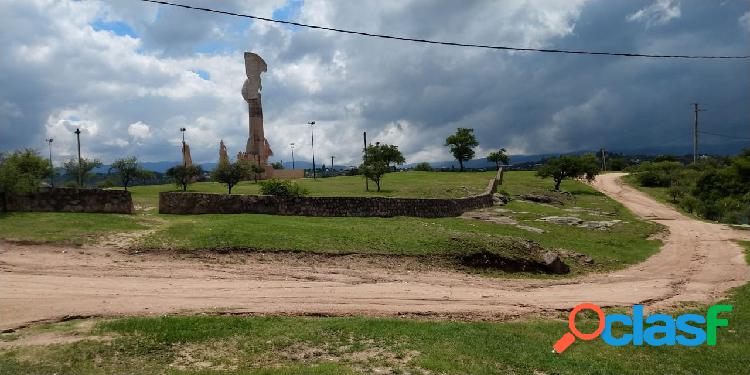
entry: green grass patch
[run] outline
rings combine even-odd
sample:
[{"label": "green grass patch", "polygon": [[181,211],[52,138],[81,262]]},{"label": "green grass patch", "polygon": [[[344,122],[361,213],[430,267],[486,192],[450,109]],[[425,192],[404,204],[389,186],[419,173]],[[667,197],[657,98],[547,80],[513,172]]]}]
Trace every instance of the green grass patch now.
[{"label": "green grass patch", "polygon": [[[429,172],[409,171],[389,173],[383,179],[381,192],[375,192],[375,185],[371,182],[370,191],[365,191],[365,182],[362,176],[344,176],[325,178],[314,180],[309,178],[294,180],[307,190],[311,196],[368,196],[391,197],[428,198],[457,198],[482,193],[490,180],[495,177],[495,172]],[[158,192],[177,191],[177,187],[173,184],[159,185],[135,186],[129,188],[135,204],[142,206],[158,206]],[[225,185],[213,182],[201,182],[189,185],[189,191],[195,192],[224,193],[228,192]],[[244,181],[233,188],[233,194],[260,194],[260,185],[250,181]]]},{"label": "green grass patch", "polygon": [[142,222],[141,218],[132,215],[85,213],[59,213],[37,212],[0,213],[0,238],[15,241],[46,242],[71,244],[78,245],[91,242],[104,234],[116,232],[124,232],[142,229],[146,229],[146,225]]}]

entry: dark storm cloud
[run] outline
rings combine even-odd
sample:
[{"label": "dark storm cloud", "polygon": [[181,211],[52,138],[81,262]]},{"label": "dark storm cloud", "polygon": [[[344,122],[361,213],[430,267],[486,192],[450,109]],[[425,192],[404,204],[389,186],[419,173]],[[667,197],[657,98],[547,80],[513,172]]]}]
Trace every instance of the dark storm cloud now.
[{"label": "dark storm cloud", "polygon": [[[749,136],[750,71],[747,61],[663,60],[502,52],[391,41],[288,27],[125,1],[103,2],[39,2],[1,3],[0,21],[11,31],[0,36],[0,46],[11,57],[0,61],[0,150],[39,145],[45,136],[67,136],[69,126],[90,127],[88,151],[107,160],[126,154],[136,154],[145,160],[177,160],[178,127],[187,126],[195,161],[214,161],[219,139],[224,138],[232,154],[243,147],[247,131],[246,107],[238,92],[244,78],[241,51],[256,51],[268,62],[269,70],[263,77],[263,97],[267,134],[278,159],[289,159],[287,143],[296,142],[298,159],[309,155],[309,128],[304,123],[316,119],[316,155],[336,155],[343,163],[356,163],[364,129],[372,139],[398,144],[411,162],[450,158],[441,142],[457,127],[475,127],[483,151],[504,146],[514,152],[535,153],[595,149],[603,145],[610,149],[670,145],[690,144],[691,102],[699,101],[711,110],[703,114],[706,131]],[[451,41],[623,52],[750,55],[749,29],[740,19],[750,11],[747,1],[708,2],[696,1],[518,1],[497,2],[411,1],[306,2],[288,14],[303,22],[374,32]],[[194,4],[266,16],[285,6],[283,2],[207,2],[195,0]],[[136,34],[136,39],[87,28],[95,20],[127,23]],[[205,71],[210,80],[201,79],[194,71]],[[705,137],[705,142],[722,142],[719,137]]]}]

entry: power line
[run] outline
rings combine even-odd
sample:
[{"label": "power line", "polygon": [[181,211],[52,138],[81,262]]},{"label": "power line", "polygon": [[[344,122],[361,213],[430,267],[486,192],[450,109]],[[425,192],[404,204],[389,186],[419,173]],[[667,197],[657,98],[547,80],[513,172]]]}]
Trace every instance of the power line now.
[{"label": "power line", "polygon": [[495,50],[518,51],[552,53],[586,55],[658,58],[703,59],[750,59],[750,55],[744,56],[700,55],[665,55],[630,53],[573,50],[547,49],[513,47],[450,42],[404,37],[334,28],[263,17],[249,15],[232,12],[168,2],[157,0],[140,0],[145,2],[207,12],[247,18],[263,21],[321,30],[371,37],[394,40],[406,41],[440,45],[489,49]]},{"label": "power line", "polygon": [[733,139],[739,139],[746,140],[750,140],[750,137],[733,136],[724,134],[713,133],[709,132],[699,131],[698,133],[709,135],[717,136],[722,137]]}]

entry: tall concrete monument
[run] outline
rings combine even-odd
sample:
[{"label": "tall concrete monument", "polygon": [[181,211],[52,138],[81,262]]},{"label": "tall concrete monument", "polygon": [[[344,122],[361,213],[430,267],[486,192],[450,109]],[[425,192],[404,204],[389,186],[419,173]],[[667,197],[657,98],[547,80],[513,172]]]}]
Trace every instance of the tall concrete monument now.
[{"label": "tall concrete monument", "polygon": [[246,160],[254,164],[262,165],[266,171],[261,178],[270,178],[273,173],[273,169],[268,163],[268,159],[273,153],[267,140],[264,135],[263,116],[261,97],[261,73],[267,72],[267,66],[264,60],[256,54],[249,52],[245,52],[244,55],[246,75],[247,77],[242,88],[242,95],[244,99],[248,104],[249,116],[249,137],[247,141],[245,152],[238,153],[237,160]]}]

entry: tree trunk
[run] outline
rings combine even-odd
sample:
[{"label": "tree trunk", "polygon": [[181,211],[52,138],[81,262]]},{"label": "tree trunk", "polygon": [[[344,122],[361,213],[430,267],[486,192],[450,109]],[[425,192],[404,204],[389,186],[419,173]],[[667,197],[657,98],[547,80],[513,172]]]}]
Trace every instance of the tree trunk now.
[{"label": "tree trunk", "polygon": [[375,180],[377,187],[377,192],[380,192],[381,191],[380,182],[378,179],[376,182]]},{"label": "tree trunk", "polygon": [[463,172],[464,170],[463,160],[462,159],[458,159],[460,166],[460,171]]},{"label": "tree trunk", "polygon": [[562,181],[562,179],[555,179],[555,191],[559,191],[560,189],[560,185]]},{"label": "tree trunk", "polygon": [[499,175],[499,179],[498,184],[501,185],[503,184],[504,170],[500,167],[499,166],[499,171],[500,171]]},{"label": "tree trunk", "polygon": [[500,164],[497,160],[496,162],[496,170],[499,170],[500,168]]},{"label": "tree trunk", "polygon": [[231,195],[232,185],[230,184],[228,184],[228,194]]}]

